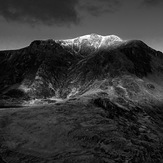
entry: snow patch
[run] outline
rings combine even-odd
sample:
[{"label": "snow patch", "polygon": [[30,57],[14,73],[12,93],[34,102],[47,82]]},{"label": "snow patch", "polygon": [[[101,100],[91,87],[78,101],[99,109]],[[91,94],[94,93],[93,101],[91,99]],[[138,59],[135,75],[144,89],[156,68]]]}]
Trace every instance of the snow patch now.
[{"label": "snow patch", "polygon": [[97,48],[104,47],[114,44],[116,42],[122,42],[123,40],[119,37],[115,35],[101,36],[103,35],[94,34],[90,34],[88,35],[80,36],[76,38],[70,39],[60,40],[56,40],[56,42],[58,42],[63,46],[69,46],[73,48],[73,46],[75,46],[80,47],[83,43],[87,42],[87,46],[93,47],[91,46],[94,46],[97,50]]}]

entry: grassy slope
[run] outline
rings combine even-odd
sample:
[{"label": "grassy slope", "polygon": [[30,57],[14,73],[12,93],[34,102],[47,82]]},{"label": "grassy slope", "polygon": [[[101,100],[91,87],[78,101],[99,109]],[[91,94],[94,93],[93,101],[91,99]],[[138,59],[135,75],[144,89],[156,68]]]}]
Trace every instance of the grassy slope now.
[{"label": "grassy slope", "polygon": [[163,162],[163,120],[162,118],[163,112],[161,107],[146,108],[134,107],[127,110],[118,107],[106,99],[97,98],[99,99],[83,102],[82,99],[68,101],[60,104],[51,104],[42,106],[0,110],[0,156],[8,163],[23,163],[27,162],[34,163],[77,163],[106,163],[118,162],[139,163],[159,163]]}]

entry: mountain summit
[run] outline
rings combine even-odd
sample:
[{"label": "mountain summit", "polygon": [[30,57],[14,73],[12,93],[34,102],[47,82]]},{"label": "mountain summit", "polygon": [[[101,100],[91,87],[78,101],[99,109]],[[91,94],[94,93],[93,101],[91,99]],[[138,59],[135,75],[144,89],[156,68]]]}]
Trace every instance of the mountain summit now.
[{"label": "mountain summit", "polygon": [[116,42],[122,42],[122,39],[115,35],[101,36],[103,35],[93,34],[89,34],[91,35],[86,35],[78,37],[73,39],[69,39],[60,41],[58,42],[61,42],[61,45],[66,46],[74,46],[72,47],[76,46],[80,48],[80,47],[85,45],[86,46],[91,47],[93,46],[95,48],[105,47],[113,44]]},{"label": "mountain summit", "polygon": [[96,34],[89,34],[91,35],[86,35],[71,39],[61,40],[55,41],[60,44],[64,47],[70,48],[71,49],[76,53],[80,53],[84,55],[90,54],[92,52],[96,51],[97,49],[106,48],[109,46],[116,44],[114,43],[118,43],[122,42],[122,39],[117,36],[114,35],[104,36]]}]

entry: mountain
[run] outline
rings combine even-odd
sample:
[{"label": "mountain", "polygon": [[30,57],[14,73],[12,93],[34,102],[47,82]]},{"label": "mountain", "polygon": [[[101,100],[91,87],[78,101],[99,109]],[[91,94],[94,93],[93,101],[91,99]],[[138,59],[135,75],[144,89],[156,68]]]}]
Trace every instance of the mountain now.
[{"label": "mountain", "polygon": [[26,162],[35,163],[42,163],[46,162],[59,163],[145,163],[163,163],[163,57],[163,53],[153,49],[140,40],[123,40],[116,35],[104,36],[95,34],[91,34],[72,39],[62,40],[38,40],[34,41],[27,47],[17,50],[0,51],[0,58],[0,160],[7,163],[22,163]]},{"label": "mountain", "polygon": [[[138,40],[124,41],[117,36],[113,35],[107,36],[102,36],[95,34],[91,34],[68,40],[54,40],[40,41],[40,40],[32,42],[29,46],[19,50],[5,51],[0,51],[0,94],[2,99],[9,99],[13,98],[18,103],[27,103],[33,99],[47,99],[47,98],[64,100],[73,97],[78,97],[83,96],[86,94],[97,94],[100,92],[107,94],[111,98],[116,95],[118,90],[122,92],[127,99],[135,102],[136,101],[143,97],[151,100],[157,98],[157,100],[162,100],[162,91],[161,84],[163,68],[163,60],[162,53],[154,50],[149,47],[143,42]],[[1,100],[2,105],[8,102]]]}]

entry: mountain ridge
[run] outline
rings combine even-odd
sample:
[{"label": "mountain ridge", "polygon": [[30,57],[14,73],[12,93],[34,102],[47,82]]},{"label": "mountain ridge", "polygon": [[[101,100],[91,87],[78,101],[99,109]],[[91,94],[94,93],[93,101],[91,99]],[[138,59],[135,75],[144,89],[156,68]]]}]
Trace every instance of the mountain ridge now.
[{"label": "mountain ridge", "polygon": [[29,46],[19,50],[5,51],[0,52],[0,59],[1,57],[0,65],[1,69],[0,74],[1,78],[0,83],[1,87],[0,91],[1,96],[8,96],[14,90],[16,94],[24,95],[28,97],[27,99],[47,98],[60,99],[68,99],[75,96],[80,96],[85,93],[91,91],[96,92],[104,90],[99,89],[100,85],[106,80],[110,81],[127,76],[134,79],[135,78],[140,79],[145,78],[150,74],[157,74],[156,77],[160,73],[162,78],[163,62],[163,58],[161,53],[147,46],[144,42],[137,40],[124,41],[118,37],[113,35],[109,36],[102,36],[93,34],[79,37],[78,40],[81,39],[81,43],[83,46],[82,40],[89,39],[92,41],[91,37],[99,43],[99,37],[103,37],[103,40],[108,39],[111,43],[94,49],[94,41],[93,43],[93,47],[86,44],[83,48],[79,47],[78,51],[74,48],[68,46],[64,46],[62,41],[49,40],[45,41],[39,40],[33,41]]}]

